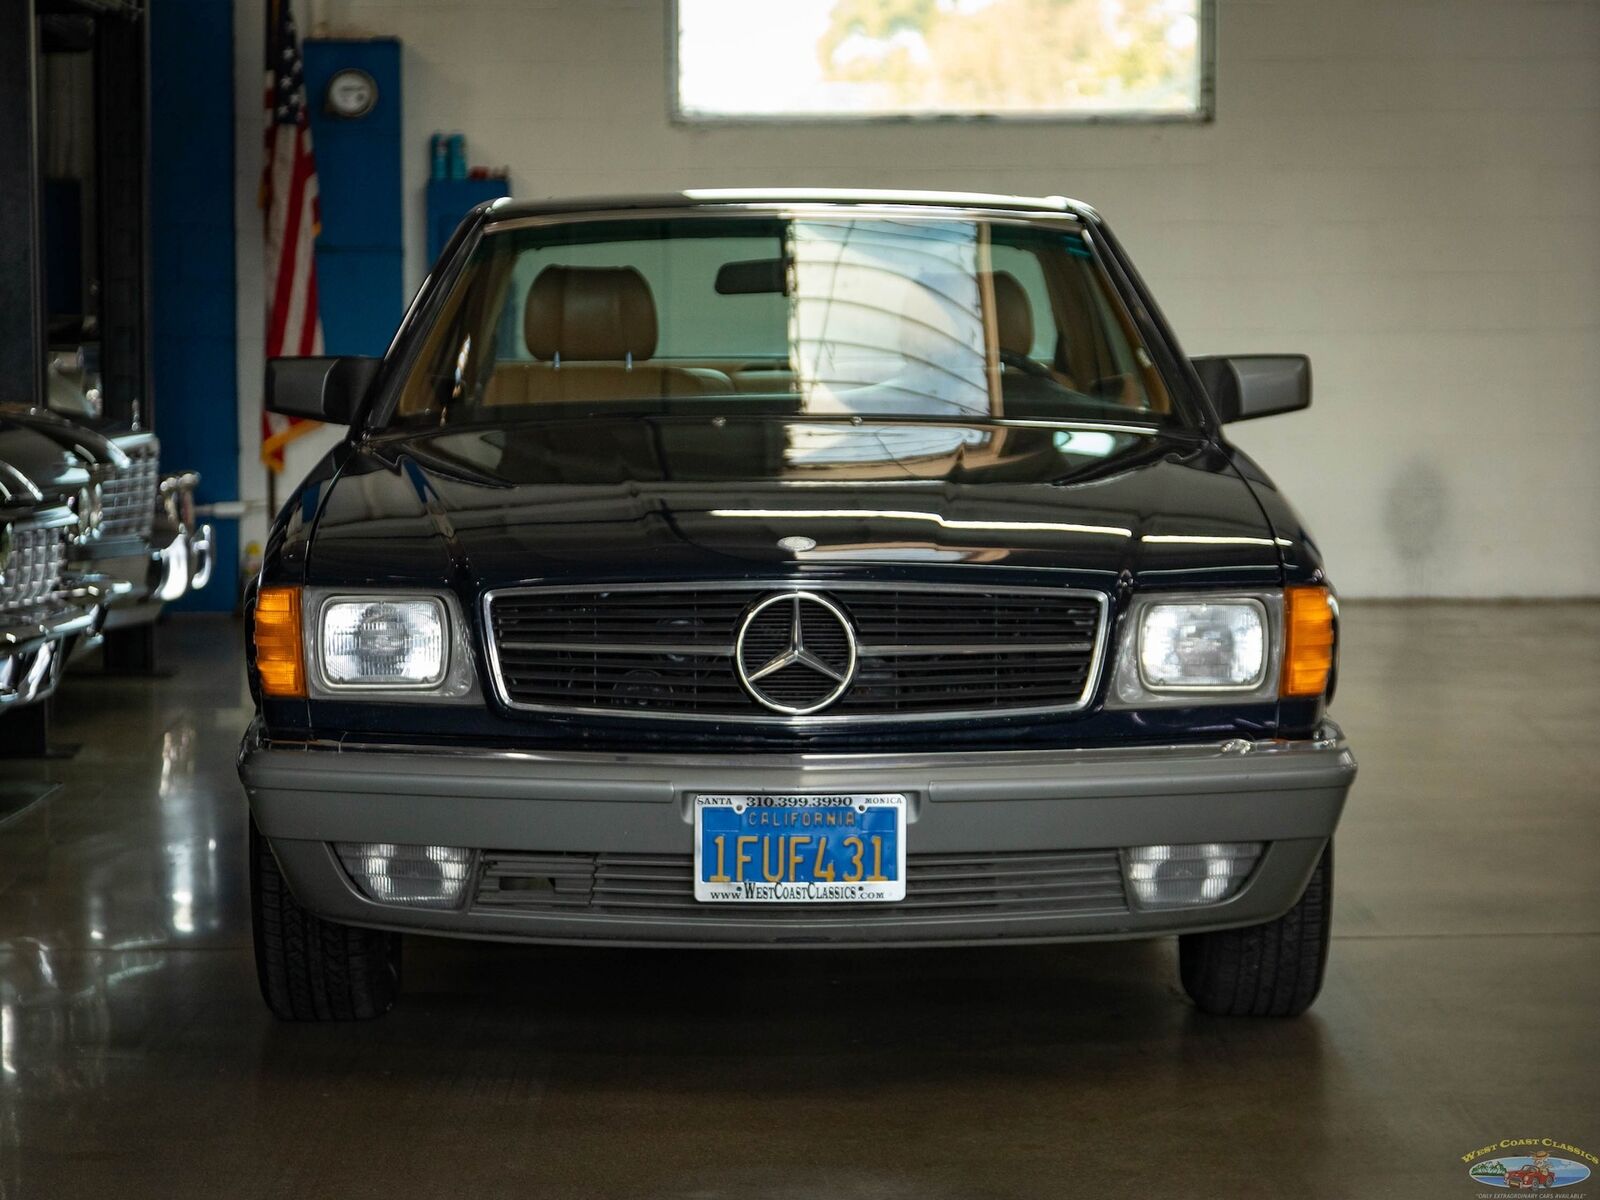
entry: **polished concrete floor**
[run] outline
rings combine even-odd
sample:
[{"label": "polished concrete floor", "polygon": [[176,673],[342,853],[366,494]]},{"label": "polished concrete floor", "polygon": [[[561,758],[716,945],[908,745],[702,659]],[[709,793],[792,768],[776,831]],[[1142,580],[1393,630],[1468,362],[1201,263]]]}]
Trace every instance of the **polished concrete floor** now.
[{"label": "polished concrete floor", "polygon": [[248,716],[235,623],[176,618],[161,630],[170,679],[70,679],[58,701],[58,738],[83,744],[72,760],[0,764],[0,1197],[679,1197],[887,1198],[1121,1196],[1471,1197],[1461,1156],[1503,1138],[1547,1137],[1600,1150],[1600,606],[1349,606],[1340,716],[1363,765],[1340,838],[1334,945],[1326,991],[1310,1015],[1298,1021],[1230,1021],[1197,1016],[1177,994],[1171,943],[965,951],[700,954],[547,950],[410,940],[403,1002],[385,1021],[341,1028],[278,1025],[260,1004],[252,968],[244,864],[245,810],[232,759]]}]

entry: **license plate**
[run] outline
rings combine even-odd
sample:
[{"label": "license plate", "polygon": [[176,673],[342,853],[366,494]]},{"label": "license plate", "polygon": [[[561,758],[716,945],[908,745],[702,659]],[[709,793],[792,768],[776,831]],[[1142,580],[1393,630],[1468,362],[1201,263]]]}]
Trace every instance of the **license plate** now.
[{"label": "license plate", "polygon": [[905,897],[905,849],[906,797],[901,794],[816,795],[721,795],[694,796],[695,862],[695,897],[697,901],[815,903],[898,901]]}]

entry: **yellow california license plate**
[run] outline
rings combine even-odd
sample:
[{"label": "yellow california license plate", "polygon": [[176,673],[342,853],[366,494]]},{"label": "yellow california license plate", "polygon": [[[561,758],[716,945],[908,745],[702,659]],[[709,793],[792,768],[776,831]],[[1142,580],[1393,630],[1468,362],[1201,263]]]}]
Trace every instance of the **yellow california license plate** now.
[{"label": "yellow california license plate", "polygon": [[792,795],[746,795],[714,794],[693,796],[695,840],[695,899],[708,902],[758,902],[821,903],[898,901],[905,897],[906,797],[902,794]]}]

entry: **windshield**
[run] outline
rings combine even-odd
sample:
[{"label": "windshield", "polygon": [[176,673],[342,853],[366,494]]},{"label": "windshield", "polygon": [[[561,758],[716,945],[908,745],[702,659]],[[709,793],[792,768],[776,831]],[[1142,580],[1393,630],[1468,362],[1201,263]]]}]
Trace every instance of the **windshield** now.
[{"label": "windshield", "polygon": [[686,217],[587,220],[509,227],[484,235],[424,344],[402,391],[395,420],[404,425],[510,422],[553,416],[709,415],[1135,422],[1162,425],[1174,420],[1172,399],[1087,237],[1075,224],[905,216]]}]

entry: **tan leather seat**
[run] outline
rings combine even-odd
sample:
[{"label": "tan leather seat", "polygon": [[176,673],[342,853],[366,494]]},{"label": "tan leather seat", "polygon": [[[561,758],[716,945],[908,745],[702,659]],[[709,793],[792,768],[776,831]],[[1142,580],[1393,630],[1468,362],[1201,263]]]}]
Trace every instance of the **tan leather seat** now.
[{"label": "tan leather seat", "polygon": [[789,366],[751,365],[733,371],[730,377],[736,390],[741,394],[769,395],[794,393],[797,389],[795,372]]},{"label": "tan leather seat", "polygon": [[1014,275],[1006,271],[995,271],[990,274],[994,299],[996,331],[999,349],[1003,352],[1021,356],[1030,355],[1034,340],[1034,328],[1031,304],[1026,291]]},{"label": "tan leather seat", "polygon": [[732,394],[730,377],[718,371],[652,363],[658,336],[656,309],[648,283],[636,269],[553,266],[543,269],[530,286],[524,311],[524,338],[534,363],[499,363],[484,394],[487,405],[516,405],[579,401],[629,401]]}]

